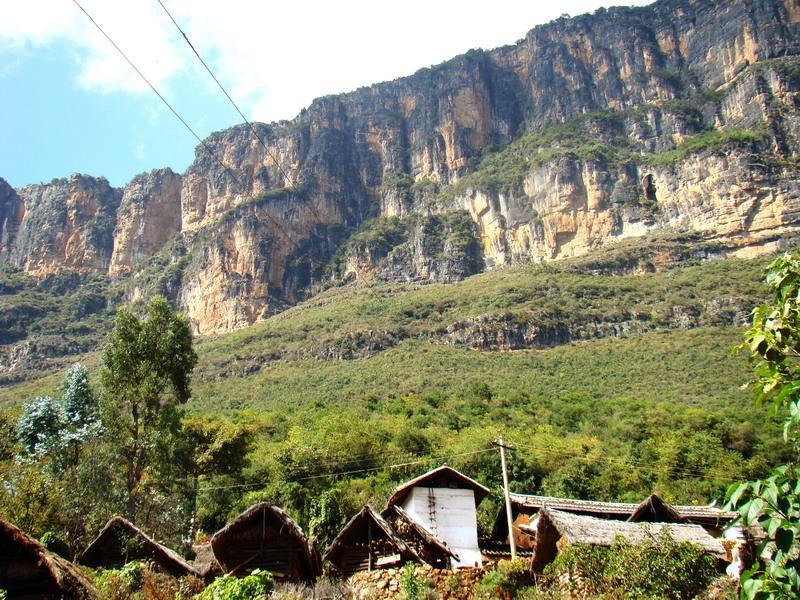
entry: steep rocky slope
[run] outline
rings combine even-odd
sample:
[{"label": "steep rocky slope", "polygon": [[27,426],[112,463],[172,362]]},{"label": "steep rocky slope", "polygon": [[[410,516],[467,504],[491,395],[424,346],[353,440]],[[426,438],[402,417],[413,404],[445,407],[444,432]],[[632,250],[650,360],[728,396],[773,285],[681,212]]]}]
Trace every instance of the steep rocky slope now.
[{"label": "steep rocky slope", "polygon": [[405,78],[314,101],[292,121],[256,126],[260,140],[244,124],[209,136],[206,145],[226,167],[201,147],[183,176],[163,169],[136,177],[124,190],[112,189],[104,179],[79,176],[15,190],[0,181],[0,260],[39,278],[67,269],[84,277],[106,275],[122,299],[135,299],[155,291],[167,294],[188,314],[199,334],[225,331],[263,319],[333,283],[364,278],[412,282],[455,281],[485,269],[584,254],[615,240],[661,232],[698,232],[719,243],[722,252],[747,256],[774,249],[791,239],[798,227],[800,128],[800,8],[795,0],[662,0],[648,7],[610,9],[537,27],[516,44],[490,51],[477,50]]}]

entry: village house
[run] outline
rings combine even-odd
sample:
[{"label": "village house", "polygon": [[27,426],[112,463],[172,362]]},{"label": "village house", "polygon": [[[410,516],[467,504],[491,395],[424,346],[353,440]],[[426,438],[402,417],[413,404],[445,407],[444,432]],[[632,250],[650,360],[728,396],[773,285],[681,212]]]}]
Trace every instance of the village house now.
[{"label": "village house", "polygon": [[441,541],[423,526],[412,519],[399,507],[389,507],[381,515],[368,506],[364,508],[347,523],[331,544],[323,558],[331,563],[340,575],[347,577],[357,572],[383,568],[401,566],[407,562],[442,567],[447,566],[451,558],[457,560],[457,556]]},{"label": "village house", "polygon": [[702,526],[693,524],[636,522],[607,519],[565,512],[549,508],[544,508],[539,511],[534,525],[521,525],[520,529],[534,540],[534,550],[531,567],[534,572],[540,572],[562,551],[567,547],[574,544],[608,547],[612,546],[617,538],[622,538],[632,543],[638,543],[655,538],[665,529],[675,541],[692,543],[715,557],[722,567],[736,560],[732,550],[735,542],[711,536]]},{"label": "village house", "polygon": [[70,562],[46,550],[42,544],[24,533],[11,523],[0,520],[0,589],[4,590],[10,598],[34,599],[53,598],[69,598],[77,600],[86,600],[98,598],[97,592],[83,574]]},{"label": "village house", "polygon": [[306,537],[302,530],[283,510],[267,502],[263,502],[252,506],[215,534],[211,541],[213,555],[224,572],[238,576],[247,575],[257,568],[271,573],[277,581],[310,581],[321,574],[321,561],[314,542]]},{"label": "village house", "polygon": [[[730,537],[738,540],[742,540],[742,532],[736,528],[727,528],[736,515],[735,512],[725,511],[715,506],[670,505],[658,496],[654,494],[638,504],[634,503],[604,502],[510,493],[514,538],[517,548],[528,551],[534,547],[535,541],[531,531],[535,530],[537,515],[545,508],[578,515],[589,516],[601,519],[618,521],[692,524],[700,526],[713,537]],[[505,506],[502,506],[495,520],[491,538],[497,542],[502,542],[508,545],[508,529]]]},{"label": "village house", "polygon": [[110,519],[98,535],[79,557],[77,563],[93,568],[104,568],[108,569],[119,568],[130,562],[137,560],[148,562],[153,569],[177,578],[190,575],[197,576],[198,574],[185,560],[174,551],[152,539],[129,521],[119,516],[115,516]]},{"label": "village house", "polygon": [[442,465],[398,487],[388,501],[387,506],[399,506],[413,519],[432,533],[457,555],[459,559],[451,559],[451,567],[482,567],[482,556],[478,541],[477,524],[477,506],[491,492],[488,488],[447,465]]}]

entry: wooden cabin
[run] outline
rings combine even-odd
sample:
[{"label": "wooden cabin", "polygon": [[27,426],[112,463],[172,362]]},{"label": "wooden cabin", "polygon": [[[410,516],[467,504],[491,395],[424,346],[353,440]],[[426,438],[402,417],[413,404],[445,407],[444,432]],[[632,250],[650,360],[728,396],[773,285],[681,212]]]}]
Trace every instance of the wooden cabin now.
[{"label": "wooden cabin", "polygon": [[401,506],[394,505],[386,508],[381,515],[397,534],[401,538],[412,548],[424,563],[436,568],[448,569],[452,561],[458,561],[459,557],[445,542],[412,517]]},{"label": "wooden cabin", "polygon": [[640,543],[650,539],[660,531],[665,528],[676,541],[695,544],[714,556],[723,564],[731,562],[731,553],[721,539],[711,536],[702,526],[693,524],[657,523],[639,523],[580,515],[544,508],[539,513],[535,526],[523,525],[519,527],[530,534],[535,541],[534,550],[531,567],[534,572],[542,572],[545,566],[554,560],[558,553],[568,546],[574,544],[611,547],[617,538],[621,537],[632,543]]},{"label": "wooden cabin", "polygon": [[430,565],[439,568],[448,568],[451,560],[458,560],[458,556],[430,531],[412,518],[400,506],[390,506],[380,514],[368,506],[364,506],[361,511],[348,522],[330,545],[323,558],[331,563],[340,574],[347,577],[356,572],[399,566],[407,562]]},{"label": "wooden cabin", "polygon": [[[725,511],[713,506],[670,505],[654,493],[641,503],[603,502],[511,493],[510,495],[516,547],[524,550],[533,548],[535,541],[532,536],[523,532],[520,527],[530,525],[535,529],[536,515],[545,508],[573,514],[618,521],[643,522],[684,523],[699,525],[714,537],[723,536],[727,527],[736,516],[735,512]],[[506,517],[505,504],[500,509],[493,526],[492,540],[508,542],[508,529]],[[739,532],[732,534],[737,540],[741,536]]]},{"label": "wooden cabin", "polygon": [[477,506],[490,493],[489,489],[446,464],[416,478],[398,487],[388,501],[388,506],[399,506],[408,515],[445,544],[459,559],[451,559],[451,567],[480,567],[482,563],[482,555],[478,544],[477,525]]},{"label": "wooden cabin", "polygon": [[385,519],[368,506],[364,506],[342,529],[324,554],[323,559],[330,562],[342,576],[347,577],[357,572],[398,566],[407,562],[422,563],[421,558],[393,529]]},{"label": "wooden cabin", "polygon": [[27,535],[10,523],[0,519],[0,589],[7,591],[9,599],[18,600],[48,600],[54,598],[68,598],[78,600],[85,600],[99,598],[97,592],[88,580],[73,564],[47,551],[41,543]]},{"label": "wooden cabin", "polygon": [[198,576],[197,572],[180,556],[174,551],[155,541],[129,521],[119,516],[115,516],[110,519],[95,539],[84,551],[78,559],[79,563],[89,567],[110,569],[119,568],[130,562],[138,560],[147,562],[156,570],[177,578],[188,576]]},{"label": "wooden cabin", "polygon": [[302,530],[283,510],[269,503],[263,502],[251,507],[214,535],[211,541],[214,556],[225,573],[242,576],[258,569],[270,572],[276,580],[289,581],[310,581],[321,573],[321,562],[313,541],[306,538]]}]

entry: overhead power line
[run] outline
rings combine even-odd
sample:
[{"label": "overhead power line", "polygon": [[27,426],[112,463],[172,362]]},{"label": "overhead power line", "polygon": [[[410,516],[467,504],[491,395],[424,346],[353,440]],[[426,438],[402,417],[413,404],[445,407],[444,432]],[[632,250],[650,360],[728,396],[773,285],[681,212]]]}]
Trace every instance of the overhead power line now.
[{"label": "overhead power line", "polygon": [[[232,180],[239,186],[240,192],[245,192],[246,187],[230,168],[226,165],[208,145],[196,132],[150,81],[111,37],[106,32],[88,12],[77,0],[71,0],[84,14],[138,75],[167,107],[184,126],[198,141],[202,147],[225,171]],[[266,212],[265,216],[272,222],[275,227],[277,232],[287,240],[291,242],[291,238],[284,232],[284,226]]]},{"label": "overhead power line", "polygon": [[284,180],[284,186],[290,187],[296,191],[296,187],[289,177],[272,151],[266,144],[253,125],[242,112],[239,107],[208,65],[200,55],[186,33],[180,26],[161,0],[157,1],[197,58],[223,93],[250,129],[254,136],[263,147],[274,164],[281,174]]},{"label": "overhead power line", "polygon": [[208,146],[205,142],[147,78],[120,47],[115,42],[77,0],[72,0],[75,5],[79,8],[92,23],[138,75],[150,88],[175,116],[184,126],[198,141],[207,152],[225,169],[229,172],[236,183],[242,186],[241,182],[231,173],[229,168],[224,164]]}]

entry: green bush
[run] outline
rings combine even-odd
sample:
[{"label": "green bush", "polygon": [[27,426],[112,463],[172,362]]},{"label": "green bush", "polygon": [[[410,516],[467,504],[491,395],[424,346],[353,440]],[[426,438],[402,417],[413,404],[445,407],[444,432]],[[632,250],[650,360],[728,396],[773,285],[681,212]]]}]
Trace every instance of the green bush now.
[{"label": "green bush", "polygon": [[413,563],[406,563],[400,581],[405,600],[422,600],[426,598],[430,589],[430,585],[426,577],[421,573],[416,571]]},{"label": "green bush", "polygon": [[56,554],[67,560],[70,560],[70,549],[66,542],[65,542],[52,531],[48,531],[41,536],[40,541],[45,547],[47,550]]},{"label": "green bush", "polygon": [[271,574],[257,569],[245,577],[238,578],[227,575],[217,579],[202,592],[196,599],[200,600],[254,600],[266,598],[274,587],[274,580]]},{"label": "green bush", "polygon": [[521,558],[514,560],[503,560],[499,561],[495,570],[486,573],[473,591],[476,598],[495,598],[500,596],[516,598],[521,587],[529,578],[529,561]]},{"label": "green bush", "polygon": [[118,569],[101,570],[95,578],[94,583],[102,598],[106,598],[120,600],[133,597],[135,593],[141,590],[147,570],[147,566],[143,562],[137,561],[133,561]]},{"label": "green bush", "polygon": [[716,574],[716,559],[701,548],[690,543],[676,541],[665,528],[642,543],[632,543],[619,537],[610,549],[577,544],[567,547],[545,571],[547,577],[567,582],[556,584],[566,587],[569,592],[590,595],[600,595],[614,593],[614,597],[637,599],[660,599],[681,600],[693,598],[706,589]]}]

